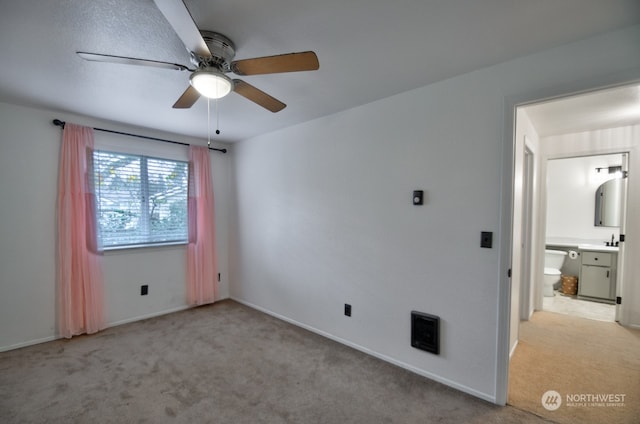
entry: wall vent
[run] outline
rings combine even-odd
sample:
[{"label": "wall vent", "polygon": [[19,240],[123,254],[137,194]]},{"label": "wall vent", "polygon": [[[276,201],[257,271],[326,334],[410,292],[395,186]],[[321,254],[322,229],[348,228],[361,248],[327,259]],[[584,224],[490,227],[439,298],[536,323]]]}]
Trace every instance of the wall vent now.
[{"label": "wall vent", "polygon": [[437,355],[439,354],[439,324],[440,318],[437,316],[415,311],[411,311],[411,346]]}]

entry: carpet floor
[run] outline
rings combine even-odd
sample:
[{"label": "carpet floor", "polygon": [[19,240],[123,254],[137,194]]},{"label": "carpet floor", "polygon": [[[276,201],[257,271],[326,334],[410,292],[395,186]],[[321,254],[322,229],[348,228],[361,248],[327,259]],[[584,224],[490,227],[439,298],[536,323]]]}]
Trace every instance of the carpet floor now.
[{"label": "carpet floor", "polygon": [[[536,312],[530,321],[521,323],[518,345],[511,360],[508,404],[564,424],[580,423],[609,424],[640,423],[640,331],[626,328],[616,323],[597,321],[549,312]],[[561,402],[555,410],[549,410],[542,405],[542,396],[549,390],[557,391]],[[553,404],[546,405],[553,409]]]},{"label": "carpet floor", "polygon": [[11,351],[0,353],[0,422],[5,423],[316,423],[539,423],[549,421],[510,406],[500,407],[455,390],[232,301],[226,301],[112,328],[94,335],[54,341]]}]

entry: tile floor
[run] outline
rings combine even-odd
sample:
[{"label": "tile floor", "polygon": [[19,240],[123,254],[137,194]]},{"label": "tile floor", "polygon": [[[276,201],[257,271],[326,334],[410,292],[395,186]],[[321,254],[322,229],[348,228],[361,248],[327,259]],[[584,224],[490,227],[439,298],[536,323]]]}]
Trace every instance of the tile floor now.
[{"label": "tile floor", "polygon": [[615,322],[615,305],[613,305],[579,299],[576,296],[566,295],[556,290],[553,297],[544,297],[543,302],[543,310],[553,312],[596,320],[602,321]]}]

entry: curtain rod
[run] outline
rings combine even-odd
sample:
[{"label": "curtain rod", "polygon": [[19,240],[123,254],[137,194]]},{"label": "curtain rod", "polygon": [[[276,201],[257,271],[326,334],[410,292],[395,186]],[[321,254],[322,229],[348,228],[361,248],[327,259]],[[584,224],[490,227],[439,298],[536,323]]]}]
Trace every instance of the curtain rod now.
[{"label": "curtain rod", "polygon": [[[158,141],[187,146],[190,144],[181,142],[152,137],[117,131],[93,127],[94,130],[128,136]],[[64,129],[65,125],[65,122],[58,119],[53,119],[53,124],[60,127]],[[217,148],[209,147],[209,150],[220,151],[218,152],[227,153],[227,149],[221,149]]]}]

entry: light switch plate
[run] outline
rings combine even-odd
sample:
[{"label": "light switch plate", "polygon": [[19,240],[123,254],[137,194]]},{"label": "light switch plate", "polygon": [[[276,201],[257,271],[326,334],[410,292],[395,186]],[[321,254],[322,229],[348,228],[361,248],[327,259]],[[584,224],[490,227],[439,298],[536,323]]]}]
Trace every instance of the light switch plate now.
[{"label": "light switch plate", "polygon": [[492,237],[493,233],[491,232],[487,232],[483,231],[482,233],[481,231],[481,245],[479,245],[483,248],[492,248]]}]

